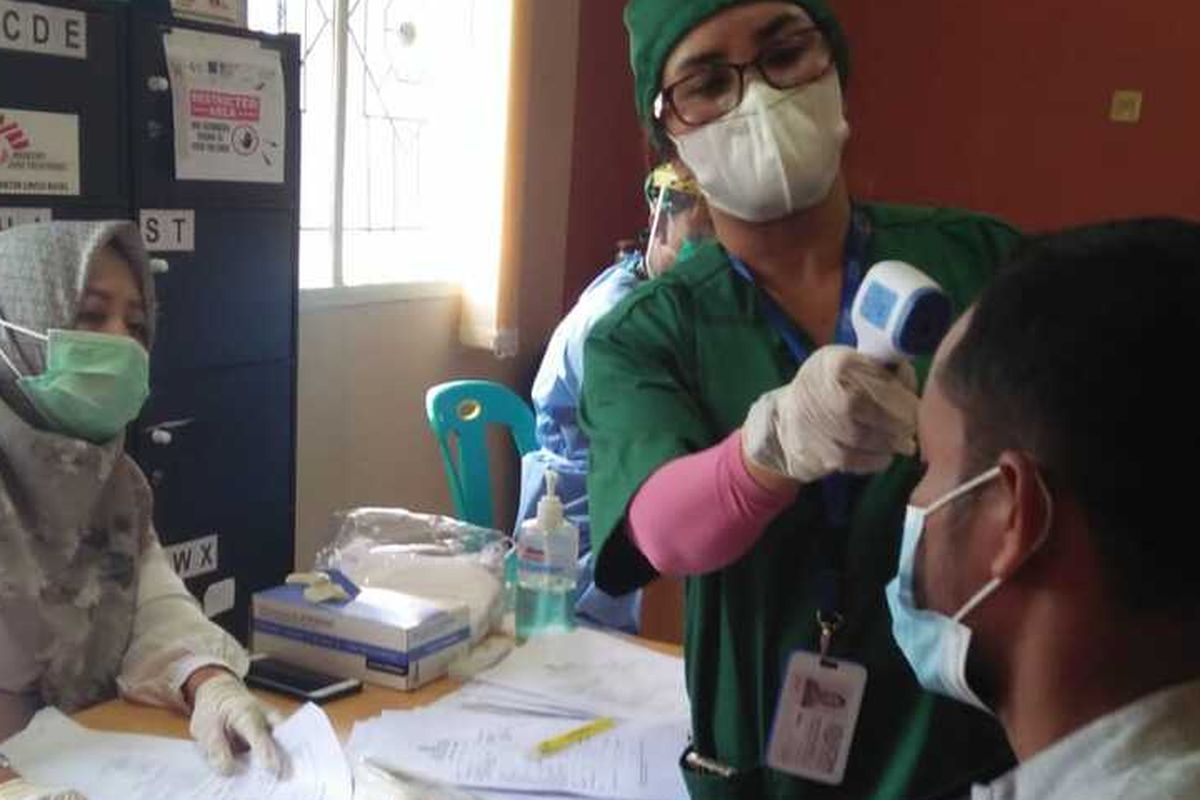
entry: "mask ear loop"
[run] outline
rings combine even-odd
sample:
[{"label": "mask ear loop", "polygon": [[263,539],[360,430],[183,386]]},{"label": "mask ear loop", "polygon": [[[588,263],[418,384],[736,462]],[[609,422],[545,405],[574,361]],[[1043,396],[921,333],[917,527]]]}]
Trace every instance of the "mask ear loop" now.
[{"label": "mask ear loop", "polygon": [[655,205],[645,257],[647,274],[651,277],[657,277],[657,271],[652,268],[653,261],[652,256],[658,244],[658,234],[668,189],[664,187],[659,190]]},{"label": "mask ear loop", "polygon": [[2,360],[19,380],[20,379],[25,377],[10,358],[3,348],[0,348],[0,360]]},{"label": "mask ear loop", "polygon": [[[9,329],[32,337],[45,343],[49,338],[45,335],[19,325],[0,319],[0,327]],[[3,348],[0,348],[0,358],[14,374],[19,379],[26,377],[17,367]]]},{"label": "mask ear loop", "polygon": [[999,477],[1001,473],[1000,466],[995,466],[956,488],[928,506],[924,510],[926,517],[930,516],[937,511],[959,498],[969,493],[975,489]]},{"label": "mask ear loop", "polygon": [[[1042,533],[1028,555],[1017,567],[1023,566],[1039,552],[1049,538],[1052,526],[1053,516],[1053,499],[1040,473],[1037,473],[1037,482],[1047,506],[1046,518]],[[1002,585],[1006,579],[1002,577],[994,577],[973,597],[966,604],[952,619],[956,622],[961,622],[974,610]],[[999,468],[996,468],[998,474]]]}]

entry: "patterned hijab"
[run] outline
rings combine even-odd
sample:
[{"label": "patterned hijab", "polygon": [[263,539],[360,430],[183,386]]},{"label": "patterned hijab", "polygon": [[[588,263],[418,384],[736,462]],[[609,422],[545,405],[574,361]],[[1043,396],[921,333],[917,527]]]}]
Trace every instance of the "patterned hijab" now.
[{"label": "patterned hijab", "polygon": [[[152,536],[151,493],[142,473],[124,452],[123,437],[100,446],[49,431],[22,392],[12,371],[0,362],[0,606],[33,608],[47,634],[36,657],[41,669],[42,700],[70,711],[110,695],[130,638],[136,601],[136,567],[139,555]],[[16,227],[0,234],[0,319],[39,332],[72,326],[95,256],[106,246],[113,245],[129,263],[144,299],[152,335],[155,304],[149,264],[136,227],[126,222],[59,222]],[[7,329],[0,329],[0,348],[24,375],[37,375],[45,368],[45,344]]]}]

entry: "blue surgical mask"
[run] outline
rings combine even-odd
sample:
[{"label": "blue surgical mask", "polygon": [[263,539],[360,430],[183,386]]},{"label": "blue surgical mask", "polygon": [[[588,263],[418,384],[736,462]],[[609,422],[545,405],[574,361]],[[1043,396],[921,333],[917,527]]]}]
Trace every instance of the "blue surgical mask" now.
[{"label": "blue surgical mask", "polygon": [[[897,577],[887,585],[886,593],[893,620],[893,636],[914,671],[921,686],[927,690],[976,707],[990,713],[989,709],[967,682],[966,669],[972,631],[962,621],[1002,586],[1003,579],[998,577],[992,579],[971,598],[952,617],[917,607],[915,597],[915,576],[916,556],[928,517],[960,498],[996,479],[1001,473],[997,466],[956,488],[925,508],[909,505],[907,509]],[[1040,548],[1049,534],[1052,512],[1047,512],[1045,531],[1034,550]],[[1050,509],[1050,497],[1043,483],[1041,487]]]}]

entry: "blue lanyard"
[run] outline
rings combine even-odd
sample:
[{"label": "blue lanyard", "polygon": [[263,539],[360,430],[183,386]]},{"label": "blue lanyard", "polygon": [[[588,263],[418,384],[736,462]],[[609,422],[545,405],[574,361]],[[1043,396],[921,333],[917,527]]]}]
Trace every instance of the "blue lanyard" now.
[{"label": "blue lanyard", "polygon": [[[858,345],[852,322],[852,307],[865,273],[871,237],[869,220],[861,210],[854,208],[844,250],[844,273],[841,303],[835,333],[835,343],[853,347]],[[753,274],[744,262],[731,256],[732,265],[737,274],[758,289],[758,295],[768,322],[784,341],[799,367],[811,354],[811,349],[802,333],[773,299],[758,286]],[[829,522],[838,527],[848,527],[850,515],[850,488],[846,475],[832,475],[822,482]]]},{"label": "blue lanyard", "polygon": [[[841,303],[834,337],[835,343],[855,347],[858,341],[852,325],[852,307],[866,271],[871,237],[870,223],[864,212],[857,208],[853,210],[844,252],[844,271]],[[810,356],[812,349],[807,343],[806,338],[774,300],[759,287],[749,267],[739,259],[731,256],[733,268],[738,275],[756,288],[767,321],[783,340],[798,366]],[[852,477],[845,474],[834,474],[821,481],[828,524],[842,532],[834,535],[840,540],[844,538],[850,522],[852,499]],[[840,586],[845,551],[825,553],[816,592],[818,605],[826,618],[834,618],[840,605]]]},{"label": "blue lanyard", "polygon": [[[834,339],[835,343],[853,347],[857,345],[857,338],[852,325],[852,306],[865,273],[870,241],[870,224],[864,213],[854,209],[844,251],[844,274],[840,308]],[[759,289],[758,295],[768,322],[784,341],[799,367],[811,354],[811,349],[804,336],[780,307],[766,292]],[[748,266],[738,258],[731,256],[732,267],[738,275],[752,285],[759,288],[757,282]]]}]

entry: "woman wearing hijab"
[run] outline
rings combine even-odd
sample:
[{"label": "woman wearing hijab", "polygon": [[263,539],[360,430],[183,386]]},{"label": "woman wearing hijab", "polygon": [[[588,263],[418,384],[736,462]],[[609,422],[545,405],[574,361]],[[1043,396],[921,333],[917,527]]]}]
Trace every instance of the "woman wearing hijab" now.
[{"label": "woman wearing hijab", "polygon": [[[234,768],[233,751],[248,746],[258,764],[279,773],[283,759],[271,735],[272,715],[257,703],[240,680],[249,663],[241,646],[204,616],[168,563],[152,523],[152,495],[144,475],[124,451],[124,429],[140,412],[148,393],[149,352],[155,333],[155,297],[147,259],[136,226],[122,222],[60,222],[15,228],[0,234],[0,742],[22,729],[39,707],[52,704],[68,713],[114,696],[175,709],[191,717],[191,731],[215,769],[226,774]],[[0,753],[0,800],[31,800],[59,795],[22,779]]]}]

